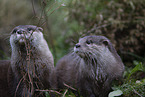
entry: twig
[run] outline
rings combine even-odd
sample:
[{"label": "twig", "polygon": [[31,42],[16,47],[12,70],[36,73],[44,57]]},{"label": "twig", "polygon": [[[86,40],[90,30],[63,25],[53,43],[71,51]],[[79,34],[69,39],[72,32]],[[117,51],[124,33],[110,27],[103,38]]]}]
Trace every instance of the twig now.
[{"label": "twig", "polygon": [[140,94],[132,87],[132,88],[134,92],[135,93],[139,96],[142,97],[144,97]]},{"label": "twig", "polygon": [[66,93],[67,93],[68,89],[66,89],[62,97],[65,97]]},{"label": "twig", "polygon": [[32,4],[32,8],[34,13],[35,16],[36,14],[34,6],[34,2],[35,1],[31,0]]},{"label": "twig", "polygon": [[76,89],[64,83],[64,87],[65,86],[73,90],[78,91]]},{"label": "twig", "polygon": [[[62,4],[59,5],[61,6],[59,6],[52,11],[48,16],[49,16],[62,6]],[[43,26],[47,21],[46,19],[41,25]],[[48,9],[48,11],[49,11],[49,10]],[[45,13],[46,13],[46,12],[45,11]]]},{"label": "twig", "polygon": [[33,79],[31,77],[30,72],[29,68],[30,70],[30,62],[31,58],[30,60],[31,54],[31,52],[30,45],[27,41],[25,34],[24,35],[25,41],[25,45],[27,53],[27,59],[26,57],[27,62],[27,66],[28,72],[27,70],[29,80],[31,85],[29,88],[31,93],[32,96],[34,92]]},{"label": "twig", "polygon": [[27,73],[24,73],[26,74],[22,77],[24,78],[21,78],[16,88],[15,92],[15,96],[13,97],[16,97],[16,94],[18,89],[20,85],[20,84],[25,77]]},{"label": "twig", "polygon": [[103,28],[108,26],[109,25],[111,24],[103,24],[105,25],[97,26],[95,24],[95,27],[88,31],[87,30],[87,34],[88,34],[96,30],[97,29]]},{"label": "twig", "polygon": [[52,92],[56,93],[60,95],[62,95],[60,92],[52,90],[41,90],[37,89],[34,91],[46,92]]}]

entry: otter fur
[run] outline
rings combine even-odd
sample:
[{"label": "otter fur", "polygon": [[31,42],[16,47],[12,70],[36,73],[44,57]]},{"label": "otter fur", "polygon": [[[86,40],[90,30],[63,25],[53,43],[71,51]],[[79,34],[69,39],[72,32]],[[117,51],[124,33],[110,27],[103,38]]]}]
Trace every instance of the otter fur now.
[{"label": "otter fur", "polygon": [[58,82],[58,88],[60,89],[67,88],[65,87],[70,88],[70,87],[75,88],[79,91],[81,96],[86,97],[107,97],[110,91],[111,87],[111,83],[114,79],[118,79],[121,78],[124,70],[124,65],[121,59],[117,53],[111,42],[106,37],[102,36],[97,36],[93,35],[95,36],[88,36],[81,38],[80,37],[79,43],[76,44],[74,48],[74,52],[67,55],[60,59],[56,65],[57,78]]},{"label": "otter fur", "polygon": [[0,60],[0,97],[11,97],[9,90],[8,83],[8,77],[7,74],[8,76],[8,71],[10,67],[10,60]]},{"label": "otter fur", "polygon": [[9,86],[11,88],[10,92],[11,92],[13,96],[18,97],[30,97],[43,96],[43,93],[39,93],[39,95],[36,91],[40,89],[50,89],[51,87],[51,80],[50,76],[53,71],[54,67],[53,57],[51,52],[50,51],[46,41],[43,36],[42,32],[43,28],[32,25],[19,25],[12,30],[10,38],[10,43],[12,51],[11,58],[11,68],[9,72],[10,72],[9,78],[8,81],[10,83]]}]

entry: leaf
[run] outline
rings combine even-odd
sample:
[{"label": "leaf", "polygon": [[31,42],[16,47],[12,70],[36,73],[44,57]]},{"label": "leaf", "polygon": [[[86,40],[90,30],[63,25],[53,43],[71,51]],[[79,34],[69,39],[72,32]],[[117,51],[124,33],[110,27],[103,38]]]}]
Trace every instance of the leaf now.
[{"label": "leaf", "polygon": [[139,71],[144,71],[143,65],[140,61],[139,64],[138,64],[133,68],[128,76],[128,81],[130,77],[130,76],[136,72]]},{"label": "leaf", "polygon": [[122,95],[124,93],[120,90],[116,90],[111,92],[110,92],[108,97],[113,97]]},{"label": "leaf", "polygon": [[51,97],[50,96],[48,92],[45,92],[45,96],[47,97]]}]

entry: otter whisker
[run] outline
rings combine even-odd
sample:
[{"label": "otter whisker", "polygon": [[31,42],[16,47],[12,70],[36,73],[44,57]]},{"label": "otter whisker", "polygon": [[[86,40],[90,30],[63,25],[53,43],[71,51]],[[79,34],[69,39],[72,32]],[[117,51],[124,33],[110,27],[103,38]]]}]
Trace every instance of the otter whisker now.
[{"label": "otter whisker", "polygon": [[87,52],[84,52],[86,59],[85,59],[89,65],[89,63],[91,63],[90,57],[91,58]]}]

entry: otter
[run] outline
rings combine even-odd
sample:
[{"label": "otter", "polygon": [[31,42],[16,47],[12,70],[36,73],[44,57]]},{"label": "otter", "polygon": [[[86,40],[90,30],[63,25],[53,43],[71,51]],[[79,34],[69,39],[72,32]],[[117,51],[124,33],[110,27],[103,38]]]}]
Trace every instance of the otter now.
[{"label": "otter", "polygon": [[36,92],[36,89],[50,89],[51,87],[51,73],[53,73],[54,67],[54,63],[52,54],[50,51],[47,43],[43,36],[42,31],[44,30],[40,27],[39,27],[32,25],[19,25],[12,30],[10,38],[10,43],[12,51],[11,58],[11,67],[10,67],[8,80],[9,86],[11,90],[10,91],[12,95],[12,96],[19,97],[34,97],[39,96],[37,97],[44,96],[43,93],[40,93]]},{"label": "otter", "polygon": [[0,97],[11,97],[9,90],[8,92],[9,89],[7,80],[8,78],[7,77],[8,73],[8,69],[10,66],[10,60],[0,60]]},{"label": "otter", "polygon": [[121,78],[124,70],[124,65],[121,59],[117,53],[115,49],[109,39],[104,36],[97,36],[93,35],[95,36],[86,36],[84,37],[79,39],[79,43],[76,44],[74,48],[74,51],[60,59],[56,65],[56,72],[57,76],[58,86],[59,89],[68,88],[73,88],[77,89],[78,93],[76,94],[79,94],[84,97],[108,97],[111,87],[111,84],[113,80]]}]

